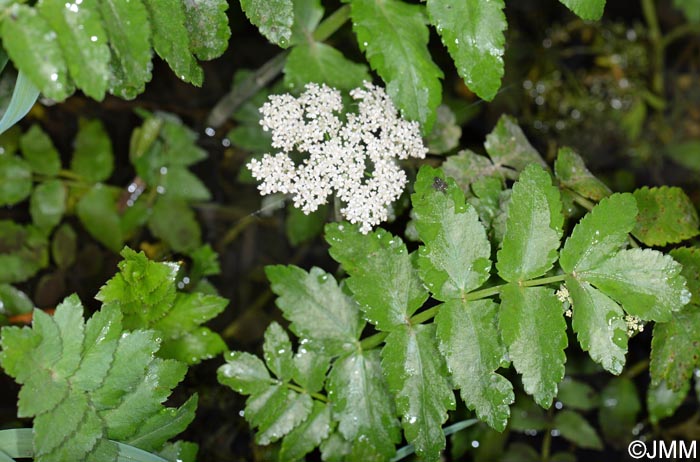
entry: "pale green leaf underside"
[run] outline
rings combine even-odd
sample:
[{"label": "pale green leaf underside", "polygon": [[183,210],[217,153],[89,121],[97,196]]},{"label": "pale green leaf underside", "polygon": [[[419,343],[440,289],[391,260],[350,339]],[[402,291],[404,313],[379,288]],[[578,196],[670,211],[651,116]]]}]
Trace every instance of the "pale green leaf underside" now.
[{"label": "pale green leaf underside", "polygon": [[241,7],[251,23],[258,27],[261,33],[271,42],[283,48],[289,46],[292,34],[292,27],[294,20],[294,6],[292,0],[241,0]]},{"label": "pale green leaf underside", "polygon": [[284,81],[286,86],[295,91],[300,91],[308,82],[322,83],[343,90],[349,90],[362,86],[363,81],[371,81],[367,68],[364,64],[356,63],[346,58],[339,50],[320,42],[307,42],[296,46],[292,49],[287,59],[284,69]]},{"label": "pale green leaf underside", "polygon": [[585,197],[598,201],[611,194],[611,190],[602,182],[589,171],[580,155],[579,155],[570,148],[563,147],[559,149],[554,168],[556,176],[562,185]]},{"label": "pale green leaf underside", "polygon": [[599,264],[612,256],[627,242],[628,234],[635,227],[637,212],[636,202],[632,194],[615,194],[602,200],[587,214],[581,220],[576,226],[562,249],[559,262],[563,270],[569,273],[589,269]]},{"label": "pale green leaf underside", "polygon": [[694,305],[690,305],[679,312],[672,314],[672,319],[665,323],[656,323],[653,330],[652,349],[650,359],[650,373],[653,386],[657,386],[664,380],[667,387],[673,390],[680,390],[686,385],[698,364],[700,356],[700,341],[698,337],[700,330],[700,309]]},{"label": "pale green leaf underside", "polygon": [[535,148],[530,144],[521,128],[513,117],[506,115],[502,115],[499,119],[496,126],[486,138],[484,146],[493,163],[497,168],[508,167],[519,172],[523,170],[529,165],[535,163],[547,169],[547,165]]},{"label": "pale green leaf underside", "polygon": [[370,446],[386,460],[395,455],[395,444],[400,441],[400,426],[395,416],[394,399],[389,393],[382,371],[378,350],[363,352],[357,352],[339,359],[334,364],[329,376],[328,395],[333,404],[333,417],[338,423],[338,430],[346,440],[356,445],[363,443]]},{"label": "pale green leaf underside", "polygon": [[540,406],[548,409],[557,393],[557,385],[564,376],[564,365],[566,358],[564,351],[568,343],[566,332],[567,327],[564,317],[561,304],[552,290],[544,287],[522,288],[515,284],[509,284],[502,289],[499,325],[503,340],[508,349],[509,355],[516,369],[522,376],[523,386],[526,392],[531,395]]},{"label": "pale green leaf underside", "polygon": [[447,411],[455,409],[455,398],[450,383],[447,378],[447,370],[443,359],[438,350],[435,338],[435,325],[402,326],[390,333],[382,350],[382,364],[389,388],[395,397],[397,410],[401,418],[405,436],[408,442],[414,445],[417,454],[425,461],[436,461],[446,445],[442,425],[448,418]]},{"label": "pale green leaf underside", "polygon": [[593,287],[572,277],[567,277],[566,284],[572,298],[573,316],[572,326],[584,351],[588,351],[592,359],[614,374],[621,374],[625,361],[625,357],[627,350],[627,329],[622,308],[615,302]]},{"label": "pale green leaf underside", "polygon": [[[458,298],[465,293],[481,286],[490,277],[491,261],[491,248],[484,228],[474,208],[466,203],[464,195],[452,179],[445,180],[442,171],[424,166],[420,171],[414,187],[416,192],[412,196],[417,231],[425,245],[419,252],[419,267],[421,276],[436,298],[444,301],[453,298]],[[440,186],[446,184],[446,190]]]},{"label": "pale green leaf underside", "polygon": [[534,278],[542,275],[550,269],[557,258],[557,251],[562,233],[563,217],[561,212],[562,206],[559,191],[552,183],[549,174],[538,165],[531,165],[523,171],[518,182],[514,186],[506,223],[506,229],[501,248],[498,252],[496,265],[500,276],[508,282]]},{"label": "pale green leaf underside", "polygon": [[602,16],[606,2],[606,0],[560,0],[562,4],[568,7],[573,12],[581,18],[585,20],[599,20]]},{"label": "pale green leaf underside", "polygon": [[440,350],[445,358],[455,386],[460,389],[462,398],[469,408],[475,411],[478,417],[498,431],[504,431],[510,415],[509,405],[513,403],[514,397],[512,385],[506,378],[494,372],[507,355],[497,327],[497,306],[492,300],[480,300],[466,303],[458,300],[450,300],[442,305],[435,319]]},{"label": "pale green leaf underside", "polygon": [[643,319],[663,322],[671,320],[671,312],[679,309],[690,301],[690,292],[687,290],[685,280],[680,274],[682,267],[669,256],[654,250],[637,248],[620,251],[614,256],[604,261],[597,266],[577,273],[577,279],[588,282],[622,305],[627,312]]},{"label": "pale green leaf underside", "polygon": [[266,267],[266,273],[271,283],[272,290],[278,295],[276,303],[287,320],[291,321],[290,329],[301,338],[310,340],[309,347],[317,346],[324,349],[328,355],[335,355],[348,351],[357,340],[363,325],[360,319],[357,303],[345,294],[337,284],[334,277],[317,268],[312,268],[309,273],[297,267],[279,265]]},{"label": "pale green leaf underside", "polygon": [[503,57],[505,42],[504,32],[508,26],[503,11],[505,5],[502,0],[483,1],[479,0],[467,0],[455,2],[451,0],[429,0],[426,5],[432,23],[436,28],[455,63],[458,73],[464,80],[468,87],[483,99],[492,100],[498,91],[504,71]]},{"label": "pale green leaf underside", "polygon": [[423,5],[410,5],[398,0],[387,0],[380,2],[373,0],[351,0],[351,18],[360,48],[364,51],[371,66],[386,83],[387,92],[404,117],[420,122],[425,132],[428,133],[434,121],[436,108],[440,105],[442,89],[440,79],[444,74],[433,61],[427,46],[429,34]]}]

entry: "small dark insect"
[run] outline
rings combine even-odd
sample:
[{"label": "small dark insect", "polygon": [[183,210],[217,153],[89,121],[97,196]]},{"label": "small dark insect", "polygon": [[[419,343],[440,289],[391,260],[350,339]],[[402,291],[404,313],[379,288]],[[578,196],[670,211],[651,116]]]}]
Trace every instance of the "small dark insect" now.
[{"label": "small dark insect", "polygon": [[432,185],[433,189],[444,193],[448,190],[448,186],[444,179],[443,179],[439,177],[434,177]]}]

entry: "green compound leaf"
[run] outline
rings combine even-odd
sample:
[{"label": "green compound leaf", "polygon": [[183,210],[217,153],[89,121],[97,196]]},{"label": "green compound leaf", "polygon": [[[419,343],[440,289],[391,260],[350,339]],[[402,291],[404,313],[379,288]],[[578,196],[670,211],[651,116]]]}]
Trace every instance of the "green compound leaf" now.
[{"label": "green compound leaf", "polygon": [[90,120],[92,121],[81,120],[78,132],[74,142],[75,149],[70,164],[71,170],[87,180],[94,182],[99,182],[107,180],[112,174],[114,167],[114,155],[111,141],[102,123],[98,120]]},{"label": "green compound leaf", "polygon": [[647,409],[649,413],[650,421],[655,424],[661,420],[674,414],[683,402],[687,395],[690,388],[690,381],[686,382],[678,391],[670,389],[663,380],[657,387],[650,387],[647,393]]},{"label": "green compound leaf", "polygon": [[33,226],[21,226],[10,220],[0,220],[0,247],[2,251],[0,255],[0,283],[11,283],[23,281],[34,275],[38,271],[48,265],[48,244],[45,234]]},{"label": "green compound leaf", "polygon": [[106,33],[102,26],[102,22],[98,8],[97,2],[91,2],[68,4],[63,0],[45,0],[37,4],[37,10],[53,30],[66,62],[67,68],[71,78],[75,84],[79,88],[87,95],[97,100],[102,100],[108,87],[110,54]]},{"label": "green compound leaf", "polygon": [[229,3],[225,0],[202,0],[198,1],[184,1],[186,25],[190,35],[190,48],[199,59],[206,60],[211,60],[222,55],[226,49],[231,33],[228,24],[228,18],[226,12]]},{"label": "green compound leaf", "polygon": [[15,155],[0,155],[0,206],[13,205],[24,200],[31,194],[32,186],[32,176],[30,166],[26,161]]},{"label": "green compound leaf", "polygon": [[168,63],[175,74],[182,80],[193,84],[201,87],[203,80],[203,71],[197,62],[189,48],[190,42],[189,33],[185,25],[186,19],[185,12],[182,0],[144,0],[145,7],[148,11],[152,29],[153,46],[157,54]]},{"label": "green compound leaf", "polygon": [[20,147],[23,155],[33,172],[43,175],[54,176],[58,174],[61,168],[60,155],[49,137],[39,126],[35,124],[28,131],[24,133],[20,139]]},{"label": "green compound leaf", "polygon": [[56,35],[44,18],[40,16],[36,9],[28,6],[14,3],[5,14],[0,29],[4,48],[17,68],[24,73],[45,96],[59,101],[64,99],[71,93],[71,88],[68,82],[68,73],[64,56],[59,44],[55,41]]},{"label": "green compound leaf", "polygon": [[292,376],[294,369],[294,365],[292,357],[292,349],[289,337],[282,327],[277,322],[272,322],[265,331],[263,349],[265,362],[270,370],[281,380],[288,381]]},{"label": "green compound leaf", "polygon": [[446,182],[442,171],[428,167],[422,167],[415,183],[415,192],[412,196],[417,231],[425,246],[420,249],[418,262],[421,276],[436,298],[443,301],[459,297],[483,284],[490,277],[491,261],[491,247],[484,229],[474,208],[466,203],[464,195],[451,177]]},{"label": "green compound leaf", "polygon": [[445,358],[455,386],[461,390],[461,396],[469,409],[474,410],[479,418],[498,431],[503,431],[507,425],[510,414],[509,406],[514,400],[513,388],[510,382],[502,376],[494,372],[506,356],[506,351],[497,328],[497,305],[489,300],[480,300],[472,302],[464,302],[457,300],[450,300],[442,305],[435,319],[440,350]]},{"label": "green compound leaf", "polygon": [[561,212],[562,206],[559,191],[552,183],[550,175],[538,165],[531,165],[523,171],[518,182],[513,186],[506,224],[506,230],[501,249],[497,253],[498,260],[496,265],[500,276],[507,281],[525,280],[540,276],[550,269],[557,258],[557,251],[562,233],[563,217]]},{"label": "green compound leaf", "polygon": [[700,3],[696,0],[674,0],[673,5],[678,9],[682,10],[689,22],[700,23]]},{"label": "green compound leaf", "polygon": [[423,284],[402,240],[380,229],[367,236],[362,236],[366,240],[375,240],[379,246],[377,250],[363,256],[364,260],[361,267],[357,267],[355,272],[350,273],[347,283],[364,314],[365,319],[376,326],[379,330],[390,331],[395,327],[405,324],[407,319],[421,307],[429,296]]},{"label": "green compound leaf", "polygon": [[447,411],[455,409],[455,398],[448,377],[445,363],[438,350],[435,338],[435,325],[401,326],[390,333],[382,350],[382,364],[390,391],[395,397],[397,410],[401,418],[405,436],[408,442],[414,445],[417,454],[424,460],[433,461],[437,460],[446,443],[442,427],[448,416]]},{"label": "green compound leaf", "polygon": [[308,273],[293,265],[285,266],[278,265],[266,267],[266,273],[271,283],[272,291],[278,295],[277,305],[290,322],[290,330],[300,338],[309,340],[307,347],[321,349],[331,356],[341,354],[354,348],[364,324],[360,317],[357,303],[345,294],[337,284],[333,276],[315,267]]},{"label": "green compound leaf", "polygon": [[606,0],[561,0],[559,1],[581,18],[585,20],[599,20],[603,14]]},{"label": "green compound leaf", "polygon": [[307,42],[296,46],[292,49],[287,59],[284,69],[284,85],[293,90],[301,90],[308,82],[322,83],[343,90],[349,90],[362,86],[363,81],[372,81],[364,64],[356,63],[348,59],[339,50],[320,42]]},{"label": "green compound leaf", "polygon": [[85,229],[97,240],[103,244],[109,249],[117,253],[122,246],[123,239],[120,227],[120,219],[116,209],[116,203],[117,199],[115,191],[99,182],[89,190],[79,201],[76,208],[77,214]]},{"label": "green compound leaf", "polygon": [[197,249],[201,244],[201,231],[194,213],[187,203],[183,200],[165,195],[158,198],[152,209],[152,213],[148,221],[148,227],[154,235],[169,245],[174,251],[182,253],[188,253]]},{"label": "green compound leaf", "polygon": [[575,411],[563,410],[555,415],[554,422],[555,428],[559,430],[564,438],[572,442],[582,448],[599,450],[603,450],[603,445],[596,431],[585,418]]},{"label": "green compound leaf", "polygon": [[566,284],[572,298],[573,316],[572,326],[584,351],[588,351],[592,359],[603,366],[607,370],[616,375],[621,373],[625,363],[625,357],[627,350],[627,329],[622,308],[616,303],[605,295],[588,284],[571,277],[567,277]]},{"label": "green compound leaf", "polygon": [[615,194],[602,200],[587,214],[581,220],[576,226],[562,249],[560,257],[560,264],[563,270],[570,273],[593,268],[614,255],[627,241],[629,232],[635,227],[637,212],[636,202],[631,194]]},{"label": "green compound leaf", "polygon": [[561,147],[558,152],[554,167],[556,176],[562,185],[583,196],[583,197],[598,201],[611,194],[611,190],[588,170],[583,160],[578,154],[568,147]]},{"label": "green compound leaf", "polygon": [[505,167],[509,167],[519,172],[524,170],[529,165],[535,163],[547,169],[547,165],[534,147],[530,144],[522,130],[518,125],[515,119],[506,115],[500,117],[496,126],[493,130],[486,138],[484,146],[489,156],[497,168]]},{"label": "green compound leaf", "polygon": [[113,441],[140,441],[139,448],[149,451],[156,450],[194,419],[194,408],[190,405],[182,420],[184,424],[160,433],[158,437],[142,438],[152,430],[147,423],[160,414],[174,410],[162,406],[174,387],[183,379],[187,368],[181,363],[153,357],[159,346],[154,333],[147,331],[123,332],[119,311],[106,306],[85,324],[82,318],[82,307],[77,296],[71,296],[58,306],[53,318],[39,310],[35,310],[33,328],[5,327],[2,331],[2,351],[0,358],[3,368],[21,384],[18,412],[21,416],[34,417],[34,459],[41,462],[68,460],[118,461],[119,450]]},{"label": "green compound leaf", "polygon": [[652,380],[652,386],[658,386],[663,380],[668,388],[677,391],[686,386],[695,369],[700,362],[700,339],[697,334],[700,330],[700,308],[690,304],[682,310],[672,314],[672,319],[668,322],[655,324],[654,326],[650,359],[650,373]]},{"label": "green compound leaf", "polygon": [[145,83],[151,79],[151,61],[152,53],[150,44],[151,36],[151,29],[148,19],[148,13],[142,0],[132,0],[128,2],[120,0],[101,0],[99,4],[102,18],[112,51],[111,67],[112,71],[112,77],[109,92],[124,99],[133,99],[145,89]]},{"label": "green compound leaf", "polygon": [[622,377],[618,377],[611,380],[600,393],[600,400],[601,404],[598,415],[598,421],[603,435],[606,440],[611,443],[625,441],[627,440],[637,422],[637,415],[641,409],[641,405],[636,387],[633,381],[628,378]]},{"label": "green compound leaf", "polygon": [[45,181],[37,186],[32,193],[30,201],[30,213],[34,224],[41,229],[49,231],[59,224],[66,208],[66,189],[60,180],[55,179]]},{"label": "green compound leaf", "polygon": [[279,458],[280,462],[289,462],[303,459],[304,456],[311,451],[327,438],[330,432],[331,420],[331,407],[324,403],[318,401],[314,401],[312,410],[309,416],[305,421],[286,436],[283,441],[280,449]]},{"label": "green compound leaf", "polygon": [[286,49],[290,44],[292,33],[292,27],[294,20],[294,6],[292,0],[241,0],[241,7],[248,18],[270,42]]},{"label": "green compound leaf", "polygon": [[333,417],[338,423],[338,430],[345,439],[355,446],[364,446],[365,451],[377,453],[384,461],[395,455],[395,444],[401,440],[399,424],[395,416],[394,399],[389,392],[383,375],[378,350],[371,350],[363,352],[356,352],[336,360],[330,373],[328,387],[328,396],[333,405]]},{"label": "green compound leaf", "polygon": [[246,352],[234,351],[226,353],[225,358],[226,363],[219,368],[217,372],[218,380],[221,384],[229,386],[238,393],[249,395],[258,394],[266,390],[274,380],[269,374],[265,364],[256,356]]},{"label": "green compound leaf", "polygon": [[524,288],[514,284],[508,284],[501,292],[501,304],[499,324],[503,340],[508,349],[509,355],[516,369],[522,376],[523,385],[526,392],[534,397],[535,401],[544,408],[549,408],[553,399],[557,394],[557,384],[564,378],[566,357],[564,350],[568,343],[566,332],[567,327],[564,318],[561,305],[552,290],[542,287]]},{"label": "green compound leaf", "polygon": [[646,187],[633,191],[639,210],[638,223],[633,232],[635,236],[646,245],[655,246],[661,246],[671,243],[677,243],[700,234],[698,215],[693,204],[682,189],[675,187],[650,188]]},{"label": "green compound leaf", "polygon": [[149,261],[142,252],[137,253],[126,247],[121,253],[124,259],[119,265],[119,272],[101,288],[96,298],[106,304],[117,305],[123,314],[125,327],[132,329],[146,328],[155,330],[162,340],[160,355],[165,358],[173,358],[189,364],[194,364],[218,354],[225,350],[226,346],[218,334],[200,326],[216,316],[226,308],[227,301],[220,297],[197,292],[183,293],[176,292],[176,280],[178,265],[174,264]]},{"label": "green compound leaf", "polygon": [[672,317],[672,312],[678,310],[690,301],[690,293],[686,288],[685,280],[680,274],[682,267],[669,256],[650,249],[631,249],[620,251],[614,256],[595,267],[577,273],[577,279],[588,282],[622,305],[626,312],[637,316],[644,320],[652,320],[661,322],[670,321]]},{"label": "green compound leaf", "polygon": [[483,2],[479,0],[469,0],[458,2],[447,0],[429,0],[426,6],[432,22],[453,59],[459,75],[463,78],[468,87],[480,97],[489,101],[494,98],[499,88],[504,71],[503,57],[505,42],[504,32],[508,26],[503,11],[505,5],[502,0]]},{"label": "green compound leaf", "polygon": [[694,247],[683,247],[672,249],[669,253],[674,259],[681,264],[683,268],[681,273],[687,282],[688,288],[691,293],[691,298],[690,303],[700,306],[700,248]]},{"label": "green compound leaf", "polygon": [[424,9],[422,5],[410,5],[398,0],[387,0],[380,2],[373,0],[351,0],[353,28],[356,34],[360,49],[364,51],[371,66],[386,83],[387,92],[404,117],[420,122],[425,133],[429,133],[435,118],[435,112],[441,101],[441,79],[443,74],[439,67],[433,62],[427,46],[429,36]]}]

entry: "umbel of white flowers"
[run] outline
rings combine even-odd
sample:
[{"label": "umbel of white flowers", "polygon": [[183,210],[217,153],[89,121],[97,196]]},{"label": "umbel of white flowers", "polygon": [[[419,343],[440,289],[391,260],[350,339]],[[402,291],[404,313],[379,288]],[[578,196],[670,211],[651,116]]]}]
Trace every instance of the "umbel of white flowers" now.
[{"label": "umbel of white flowers", "polygon": [[[344,206],[339,212],[351,223],[359,223],[361,232],[366,233],[374,226],[388,219],[388,206],[400,196],[407,181],[404,171],[398,165],[395,159],[424,158],[427,150],[422,141],[418,123],[402,119],[383,89],[365,81],[363,87],[352,90],[349,95],[358,102],[358,113],[348,112],[343,122],[339,115],[344,108],[340,92],[325,85],[308,84],[302,94],[296,98],[289,94],[274,95],[260,108],[262,128],[272,133],[272,147],[281,150],[273,155],[267,153],[259,160],[251,160],[247,165],[255,179],[262,180],[259,189],[262,195],[278,192],[291,195],[295,206],[307,214],[313,212],[334,193]],[[301,159],[297,164],[290,154]]]}]

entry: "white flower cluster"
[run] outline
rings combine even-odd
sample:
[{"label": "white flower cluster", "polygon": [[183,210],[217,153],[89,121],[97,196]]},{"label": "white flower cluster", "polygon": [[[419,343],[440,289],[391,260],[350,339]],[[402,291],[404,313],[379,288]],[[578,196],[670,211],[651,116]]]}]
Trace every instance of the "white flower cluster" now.
[{"label": "white flower cluster", "polygon": [[[265,154],[262,159],[250,161],[247,166],[256,180],[262,180],[259,189],[262,195],[279,192],[292,195],[295,206],[307,214],[314,211],[334,193],[344,206],[339,212],[352,223],[359,223],[361,232],[366,233],[374,226],[388,219],[388,206],[399,197],[407,181],[405,173],[396,163],[396,159],[424,158],[427,151],[421,139],[419,124],[402,119],[383,89],[365,81],[364,87],[351,90],[350,95],[359,105],[358,113],[347,113],[344,122],[338,115],[343,109],[340,91],[324,85],[308,84],[305,91],[297,98],[288,94],[272,95],[260,110],[262,115],[261,124],[264,130],[272,132],[272,147],[282,150],[274,155]],[[290,155],[300,160],[296,163]]]}]

